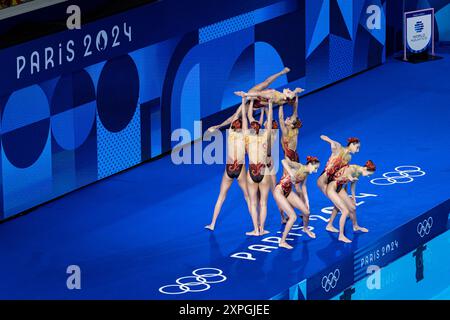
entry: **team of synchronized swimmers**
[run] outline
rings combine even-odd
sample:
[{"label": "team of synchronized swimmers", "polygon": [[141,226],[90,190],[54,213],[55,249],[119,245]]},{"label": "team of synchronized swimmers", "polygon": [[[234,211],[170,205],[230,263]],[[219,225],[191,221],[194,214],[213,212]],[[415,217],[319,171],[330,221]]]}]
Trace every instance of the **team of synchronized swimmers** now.
[{"label": "team of synchronized swimmers", "polygon": [[[309,175],[317,172],[320,165],[319,158],[312,156],[307,156],[305,164],[300,163],[297,148],[298,136],[302,123],[298,117],[298,94],[304,90],[300,88],[294,90],[284,89],[282,92],[268,88],[276,79],[290,71],[287,67],[280,72],[273,75],[247,92],[234,92],[243,99],[235,114],[221,124],[207,129],[211,132],[226,126],[230,126],[227,135],[227,156],[226,165],[211,223],[205,227],[210,230],[214,230],[217,219],[228,191],[234,180],[237,180],[245,199],[252,219],[253,229],[245,234],[252,236],[261,236],[270,232],[265,229],[268,196],[271,191],[278,207],[282,223],[286,225],[278,246],[288,249],[294,248],[285,241],[297,218],[296,209],[300,211],[303,222],[302,231],[312,238],[317,237],[309,228],[310,205],[307,188],[307,180]],[[322,134],[321,139],[329,143],[331,147],[331,155],[322,173],[317,180],[318,187],[334,206],[326,231],[339,233],[338,239],[346,243],[352,242],[345,236],[344,229],[347,217],[351,217],[354,232],[369,232],[358,224],[356,216],[355,186],[360,176],[368,176],[374,173],[375,165],[370,159],[362,166],[350,164],[352,154],[359,152],[361,142],[356,138],[349,138],[345,147]],[[276,134],[275,130],[281,130],[281,143],[285,158],[281,161],[283,169],[283,176],[277,184],[275,168],[271,153]],[[292,116],[284,118],[284,105],[290,105],[293,109]],[[273,119],[273,106],[279,106],[278,122]],[[338,230],[332,225],[339,211],[341,214]],[[254,119],[254,110],[260,110],[259,120]],[[347,185],[350,185],[352,197],[347,193]],[[245,166],[247,154],[249,162],[248,171]],[[264,112],[268,118],[264,123]]]}]

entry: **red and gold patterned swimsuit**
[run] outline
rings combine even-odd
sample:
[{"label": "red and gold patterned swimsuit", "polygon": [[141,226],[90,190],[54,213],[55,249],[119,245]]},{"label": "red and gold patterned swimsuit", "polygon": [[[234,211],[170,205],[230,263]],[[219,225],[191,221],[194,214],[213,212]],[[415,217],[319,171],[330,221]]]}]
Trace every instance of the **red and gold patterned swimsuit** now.
[{"label": "red and gold patterned swimsuit", "polygon": [[[277,105],[280,105],[286,103],[293,105],[296,100],[295,96],[293,99],[286,98],[286,96],[280,92],[273,89],[266,89],[262,92],[267,92],[272,91],[273,93],[273,103]],[[254,101],[253,108],[256,109],[262,108],[268,105],[269,101],[268,97],[262,96],[257,96],[255,100]]]},{"label": "red and gold patterned swimsuit", "polygon": [[[233,179],[237,179],[240,176],[245,160],[239,161],[236,159],[228,159],[226,165],[226,172],[229,178]],[[230,131],[228,139],[234,144],[234,154],[238,153],[237,152],[236,140],[241,140],[240,136],[244,134],[238,130],[240,129],[232,129]],[[244,142],[245,144],[245,140],[243,140]]]},{"label": "red and gold patterned swimsuit", "polygon": [[238,161],[237,160],[233,160],[235,161],[231,164],[226,164],[226,172],[228,176],[232,179],[236,179],[239,177],[243,167],[243,164],[238,163]]},{"label": "red and gold patterned swimsuit", "polygon": [[298,135],[298,129],[293,129],[295,130],[290,130],[288,134],[290,136],[288,137],[283,137],[282,140],[282,147],[286,157],[287,158],[292,161],[298,163],[299,161],[299,156],[297,152],[296,151],[289,148],[289,138],[294,137]]},{"label": "red and gold patterned swimsuit", "polygon": [[360,166],[354,165],[345,165],[345,166],[338,170],[334,175],[332,180],[336,182],[336,192],[339,193],[345,185],[351,181],[350,177],[351,178],[359,178],[361,175],[361,171],[357,169]]},{"label": "red and gold patterned swimsuit", "polygon": [[281,188],[285,197],[287,198],[291,192],[292,190],[292,186],[293,184],[297,184],[304,181],[306,178],[308,174],[306,170],[305,166],[302,165],[296,172],[295,175],[295,179],[293,182],[291,177],[286,171],[283,175],[278,184]]},{"label": "red and gold patterned swimsuit", "polygon": [[335,174],[342,168],[346,166],[350,162],[351,158],[351,156],[346,148],[341,148],[341,149],[336,155],[332,155],[329,159],[325,167],[324,173],[325,172],[328,178],[328,183],[332,181]]},{"label": "red and gold patterned swimsuit", "polygon": [[251,178],[255,183],[259,183],[264,179],[264,175],[262,172],[262,170],[266,168],[267,165],[262,163],[258,163],[256,164],[249,164],[249,173]]}]

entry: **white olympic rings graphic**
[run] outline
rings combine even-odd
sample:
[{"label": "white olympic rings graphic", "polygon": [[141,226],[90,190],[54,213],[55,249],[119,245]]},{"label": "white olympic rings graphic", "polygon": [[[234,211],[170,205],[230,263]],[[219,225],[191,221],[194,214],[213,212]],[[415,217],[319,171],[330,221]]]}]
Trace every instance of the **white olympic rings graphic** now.
[{"label": "white olympic rings graphic", "polygon": [[335,288],[337,284],[340,277],[340,271],[341,270],[337,269],[333,272],[331,272],[323,277],[321,283],[323,289],[327,292],[331,291],[330,290]]},{"label": "white olympic rings graphic", "polygon": [[423,176],[426,174],[421,168],[417,166],[407,165],[402,165],[404,166],[399,166],[394,169],[395,171],[383,173],[383,178],[375,178],[370,181],[372,184],[385,186],[387,185],[400,184],[404,184],[413,182],[415,178]]},{"label": "white olympic rings graphic", "polygon": [[191,276],[187,276],[181,277],[176,280],[176,284],[172,284],[164,286],[158,289],[162,294],[173,295],[184,294],[188,292],[200,292],[209,290],[211,288],[211,284],[220,283],[226,281],[227,277],[224,275],[222,270],[215,268],[200,268],[193,271]]},{"label": "white olympic rings graphic", "polygon": [[430,218],[424,220],[423,222],[419,222],[417,226],[417,233],[423,238],[424,236],[429,234],[433,225],[433,219],[432,217],[428,217]]}]

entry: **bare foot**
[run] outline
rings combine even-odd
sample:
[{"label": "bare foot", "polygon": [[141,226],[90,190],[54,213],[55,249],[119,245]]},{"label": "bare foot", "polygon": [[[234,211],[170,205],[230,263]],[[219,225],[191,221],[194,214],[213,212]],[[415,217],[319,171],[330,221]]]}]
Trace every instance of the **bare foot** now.
[{"label": "bare foot", "polygon": [[354,232],[360,231],[364,233],[366,233],[370,231],[366,228],[358,226],[354,226],[356,227],[353,227]]},{"label": "bare foot", "polygon": [[252,230],[254,231],[246,232],[247,237],[248,236],[259,236],[259,232],[256,230]]},{"label": "bare foot", "polygon": [[286,243],[288,242],[283,241],[285,242],[281,242],[279,243],[279,247],[280,247],[288,249],[292,249],[294,248],[290,245]]},{"label": "bare foot", "polygon": [[208,229],[212,231],[214,231],[215,227],[215,226],[211,224],[204,227],[207,229]]},{"label": "bare foot", "polygon": [[291,71],[291,69],[290,69],[287,67],[283,69],[284,70],[280,72],[283,74],[285,74]]},{"label": "bare foot", "polygon": [[303,232],[307,234],[310,238],[315,239],[316,237],[315,233],[314,233],[307,228],[306,230],[304,229],[303,228]]},{"label": "bare foot", "polygon": [[262,235],[260,236],[265,235],[270,233],[270,232],[261,227],[260,227],[259,231],[259,235]]},{"label": "bare foot", "polygon": [[332,225],[327,225],[326,230],[330,232],[337,233],[340,231]]},{"label": "bare foot", "polygon": [[339,235],[339,236],[338,240],[343,242],[345,243],[349,243],[353,242],[344,235]]}]

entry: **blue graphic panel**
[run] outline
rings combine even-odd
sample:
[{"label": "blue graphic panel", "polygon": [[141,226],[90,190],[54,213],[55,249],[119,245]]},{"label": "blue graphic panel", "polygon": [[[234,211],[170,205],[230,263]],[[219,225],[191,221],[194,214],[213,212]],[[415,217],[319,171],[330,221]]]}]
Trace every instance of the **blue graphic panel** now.
[{"label": "blue graphic panel", "polygon": [[194,140],[201,137],[196,136],[196,133],[194,129],[194,122],[200,120],[200,67],[197,63],[190,71],[187,76],[184,83],[181,95],[181,106],[180,110],[181,116],[181,127],[190,131],[192,139]]},{"label": "blue graphic panel", "polygon": [[105,128],[112,132],[118,132],[122,130],[128,125],[136,111],[139,94],[139,77],[136,66],[133,61],[129,56],[122,56],[106,63],[101,73],[98,86],[97,101],[98,114]]},{"label": "blue graphic panel", "polygon": [[438,25],[439,37],[440,41],[442,41],[449,42],[450,40],[450,3],[435,13],[436,20]]},{"label": "blue graphic panel", "polygon": [[78,148],[87,138],[93,126],[95,118],[96,100],[95,88],[90,76],[86,71],[82,71],[61,77],[56,85],[51,104],[52,116],[51,120],[53,135],[60,147],[67,150],[73,150]]},{"label": "blue graphic panel", "polygon": [[223,37],[229,34],[246,29],[255,25],[292,12],[296,9],[297,5],[295,0],[288,0],[284,1],[281,1],[272,5],[242,14],[208,26],[199,29],[199,44]]},{"label": "blue graphic panel", "polygon": [[155,157],[161,154],[162,153],[161,136],[161,111],[160,106],[158,106],[151,109],[151,157]]},{"label": "blue graphic panel", "polygon": [[19,168],[25,168],[31,166],[39,157],[42,152],[47,141],[49,129],[49,104],[46,96],[39,86],[35,85],[15,92],[11,95],[4,109],[2,121],[2,145],[6,156],[13,165]]},{"label": "blue graphic panel", "polygon": [[103,124],[99,116],[97,114],[97,139],[98,161],[98,179],[101,179],[140,163],[141,159],[141,147],[140,112],[137,108],[131,120],[126,128],[119,132],[110,132]]},{"label": "blue graphic panel", "polygon": [[255,25],[255,16],[254,12],[249,12],[244,14],[243,14],[209,26],[199,29],[199,43],[207,42],[224,36],[247,28]]},{"label": "blue graphic panel", "polygon": [[139,92],[140,92],[139,99],[142,104],[156,98],[160,97],[167,68],[174,50],[179,40],[178,38],[175,38],[140,49],[129,54],[135,63],[138,70],[140,87]]},{"label": "blue graphic panel", "polygon": [[318,47],[329,33],[330,31],[330,9],[329,4],[330,6],[329,0],[323,0],[320,13],[318,18],[315,22],[315,26],[313,30],[312,37],[311,41],[307,47],[308,49],[307,54],[308,58],[314,50]]},{"label": "blue graphic panel", "polygon": [[329,83],[330,83],[329,70],[329,58],[330,50],[329,37],[326,37],[322,43],[316,49],[307,59],[306,72],[307,72],[306,83],[306,89],[309,91],[319,88]]},{"label": "blue graphic panel", "polygon": [[52,117],[51,122],[54,138],[61,147],[67,150],[77,149],[87,138],[91,130],[95,120],[95,111],[96,106],[95,102],[90,102],[67,111],[63,112]]},{"label": "blue graphic panel", "polygon": [[353,1],[345,0],[337,0],[341,13],[349,32],[353,39]]},{"label": "blue graphic panel", "polygon": [[334,82],[349,76],[353,73],[353,42],[334,35],[330,35],[330,55],[329,59],[330,67],[330,81]]},{"label": "blue graphic panel", "polygon": [[[266,79],[268,75],[271,75],[281,71],[285,67],[282,59],[276,50],[270,44],[263,42],[255,42],[255,83],[261,83]],[[287,75],[283,75],[273,82],[271,86],[273,88],[280,88],[283,86],[287,86],[288,82]]]},{"label": "blue graphic panel", "polygon": [[42,89],[36,85],[31,86],[15,92],[11,95],[7,101],[3,112],[2,121],[2,134],[13,131],[16,129],[24,127],[48,118],[50,115],[48,100]]},{"label": "blue graphic panel", "polygon": [[228,108],[233,105],[240,104],[241,98],[235,95],[234,92],[242,90],[243,87],[247,90],[254,86],[255,82],[255,67],[254,69],[255,61],[255,48],[253,44],[244,50],[236,61],[230,73],[230,75],[226,83],[223,94],[223,98],[221,104],[221,110],[229,109]]},{"label": "blue graphic panel", "polygon": [[102,62],[86,67],[85,69],[89,74],[91,78],[95,88],[95,92],[97,92],[98,88],[98,85],[101,73],[106,62]]},{"label": "blue graphic panel", "polygon": [[17,213],[39,204],[53,197],[52,190],[52,168],[51,145],[51,138],[47,129],[47,135],[43,149],[38,158],[31,165],[26,168],[18,168],[9,161],[4,149],[3,148],[1,154],[2,160],[2,176],[3,192],[4,218],[7,218]]},{"label": "blue graphic panel", "polygon": [[[202,46],[201,60],[202,86],[202,117],[208,116],[231,107],[239,103],[240,99],[234,93],[237,89],[242,90],[248,90],[255,84],[254,75],[254,50],[253,46],[255,41],[254,28],[252,27],[225,37],[210,42]],[[215,65],[215,61],[209,57],[214,56],[220,57],[221,60],[219,65]]]}]

